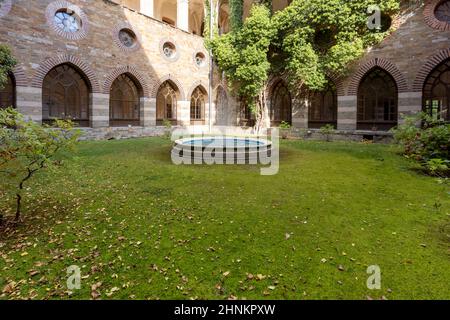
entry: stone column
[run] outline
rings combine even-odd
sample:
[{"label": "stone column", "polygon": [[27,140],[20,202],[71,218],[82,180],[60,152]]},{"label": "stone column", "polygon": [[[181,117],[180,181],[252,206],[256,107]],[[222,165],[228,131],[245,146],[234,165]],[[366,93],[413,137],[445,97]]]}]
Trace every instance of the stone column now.
[{"label": "stone column", "polygon": [[189,0],[177,0],[177,27],[183,30],[188,31],[189,31]]},{"label": "stone column", "polygon": [[140,9],[141,13],[149,17],[154,17],[154,0],[140,0]]},{"label": "stone column", "polygon": [[338,130],[356,130],[357,126],[357,96],[338,96],[337,124]]},{"label": "stone column", "polygon": [[38,123],[42,123],[42,112],[43,114],[42,105],[42,88],[25,87],[21,86],[16,86],[16,102],[17,110],[24,115],[24,119],[34,121]]},{"label": "stone column", "polygon": [[303,98],[299,99],[293,99],[292,102],[292,126],[295,128],[303,129],[307,129],[308,127],[308,113],[309,103],[307,99],[306,98]]},{"label": "stone column", "polygon": [[142,121],[141,122],[144,127],[151,127],[156,126],[156,99],[154,98],[147,98],[143,97],[145,98],[141,98],[141,117]]},{"label": "stone column", "polygon": [[418,113],[422,111],[422,92],[406,92],[404,93],[399,93],[398,106],[398,115],[399,113],[398,120],[399,124],[403,123],[406,117],[411,116]]},{"label": "stone column", "polygon": [[179,124],[185,126],[191,125],[190,124],[190,101],[178,101],[177,104],[177,119]]},{"label": "stone column", "polygon": [[109,102],[110,98],[109,94],[94,93],[90,96],[92,96],[92,103],[91,120],[91,124],[92,128],[96,128],[107,127],[109,126]]}]

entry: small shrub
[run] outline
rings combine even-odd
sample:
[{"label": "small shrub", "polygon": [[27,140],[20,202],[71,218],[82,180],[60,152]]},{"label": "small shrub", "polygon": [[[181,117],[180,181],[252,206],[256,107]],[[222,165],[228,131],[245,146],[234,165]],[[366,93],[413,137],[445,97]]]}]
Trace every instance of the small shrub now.
[{"label": "small shrub", "polygon": [[287,139],[289,135],[289,133],[292,127],[288,122],[282,121],[279,126],[279,128],[281,132],[282,139]]},{"label": "small shrub", "polygon": [[422,113],[416,116],[407,118],[404,123],[393,130],[395,141],[403,147],[403,152],[406,157],[416,161],[428,172],[432,174],[448,174],[448,161],[450,161],[450,124],[438,119],[433,118]]},{"label": "small shrub", "polygon": [[6,192],[14,192],[16,199],[16,205],[15,222],[19,222],[21,218],[21,204],[25,183],[35,176],[38,171],[60,165],[63,158],[74,146],[78,140],[80,132],[74,129],[73,123],[69,121],[55,120],[55,128],[46,125],[42,126],[32,121],[25,121],[22,115],[13,108],[0,109],[0,187]]},{"label": "small shrub", "polygon": [[334,126],[330,124],[327,124],[319,129],[319,133],[323,135],[325,138],[327,142],[330,142],[332,140],[332,136],[336,131]]}]

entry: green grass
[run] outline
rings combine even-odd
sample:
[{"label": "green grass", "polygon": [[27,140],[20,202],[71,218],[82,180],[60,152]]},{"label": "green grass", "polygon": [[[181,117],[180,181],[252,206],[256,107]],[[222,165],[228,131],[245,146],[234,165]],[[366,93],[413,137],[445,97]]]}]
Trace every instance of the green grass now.
[{"label": "green grass", "polygon": [[[170,143],[162,139],[145,139],[81,143],[77,156],[56,172],[46,173],[29,186],[23,224],[16,230],[3,230],[0,240],[0,290],[7,288],[0,298],[91,299],[91,285],[101,282],[98,292],[101,299],[226,299],[230,297],[253,299],[361,299],[385,297],[389,299],[450,299],[450,187],[434,178],[419,175],[411,170],[411,163],[399,156],[395,147],[383,145],[291,141],[282,143],[280,173],[275,176],[261,176],[256,166],[173,166],[170,160]],[[66,268],[75,264],[82,268],[82,288],[71,293],[66,290]],[[368,265],[379,265],[382,273],[382,290],[369,290],[366,286]],[[261,280],[248,279],[247,274],[262,275]],[[8,198],[1,204],[5,210]]]}]

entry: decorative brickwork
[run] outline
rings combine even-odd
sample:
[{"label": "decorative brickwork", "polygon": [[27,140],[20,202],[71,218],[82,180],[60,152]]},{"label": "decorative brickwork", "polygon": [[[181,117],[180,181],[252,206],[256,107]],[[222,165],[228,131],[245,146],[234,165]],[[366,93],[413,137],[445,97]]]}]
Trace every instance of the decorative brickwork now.
[{"label": "decorative brickwork", "polygon": [[142,89],[144,97],[150,97],[150,87],[146,78],[141,72],[139,72],[136,66],[125,66],[117,68],[113,71],[107,76],[103,86],[103,93],[109,94],[112,84],[116,78],[122,74],[129,74],[138,84]]},{"label": "decorative brickwork", "polygon": [[19,64],[14,68],[13,73],[16,86],[20,86],[25,87],[29,85],[29,82],[23,67],[21,64]]},{"label": "decorative brickwork", "polygon": [[209,92],[208,88],[209,88],[208,84],[207,84],[200,80],[198,80],[191,86],[186,97],[187,99],[191,99],[193,93],[196,88],[200,86],[203,90],[205,93],[206,91],[206,98],[209,94]]},{"label": "decorative brickwork", "polygon": [[440,64],[446,60],[450,58],[450,49],[446,49],[441,51],[437,54],[433,56],[426,59],[426,62],[417,74],[416,78],[413,85],[413,91],[416,92],[421,92],[423,89],[424,84],[426,79],[432,70],[438,66]]},{"label": "decorative brickwork", "polygon": [[36,71],[32,81],[31,86],[37,88],[42,88],[43,81],[48,72],[57,66],[66,63],[70,64],[82,71],[89,82],[93,93],[101,93],[101,89],[99,83],[95,74],[88,64],[84,62],[79,58],[68,54],[63,54],[46,60],[42,63]]},{"label": "decorative brickwork", "polygon": [[[446,31],[450,30],[450,25],[448,22],[439,20],[436,16],[436,11],[440,5],[450,5],[450,1],[434,0],[427,0],[423,13],[424,15],[425,22],[431,27],[438,30]],[[447,4],[444,3],[447,2]]]},{"label": "decorative brickwork", "polygon": [[[142,40],[140,34],[127,22],[123,22],[119,24],[112,30],[112,35],[114,43],[122,50],[125,52],[133,52],[138,50],[141,46]],[[121,30],[128,30],[132,32],[135,37],[135,39],[136,43],[132,46],[131,47],[127,46],[123,43],[119,37],[119,34]]]},{"label": "decorative brickwork", "polygon": [[[88,18],[82,10],[77,6],[69,2],[65,1],[56,1],[49,4],[46,10],[45,16],[46,14],[47,23],[57,34],[70,40],[79,40],[84,38],[87,36],[89,28],[89,22]],[[68,11],[72,11],[80,18],[81,22],[80,29],[76,32],[69,32],[65,31],[58,26],[55,22],[55,15],[58,11],[63,9],[67,9]]]},{"label": "decorative brickwork", "polygon": [[357,95],[358,88],[361,80],[370,70],[376,67],[380,67],[387,72],[393,77],[396,82],[397,87],[399,93],[408,92],[408,85],[404,76],[402,73],[393,63],[386,59],[380,58],[375,58],[362,65],[359,69],[353,76],[349,85],[348,90],[348,95]]},{"label": "decorative brickwork", "polygon": [[179,97],[180,101],[185,101],[186,97],[182,86],[181,83],[170,74],[169,74],[160,78],[158,82],[154,85],[151,91],[150,97],[152,98],[156,98],[159,89],[162,84],[166,81],[171,81],[179,91]]}]

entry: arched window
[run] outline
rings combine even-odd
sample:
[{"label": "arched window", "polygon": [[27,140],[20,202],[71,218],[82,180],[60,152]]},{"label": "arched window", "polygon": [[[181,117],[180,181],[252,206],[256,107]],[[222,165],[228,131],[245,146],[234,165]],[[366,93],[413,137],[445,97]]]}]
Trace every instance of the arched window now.
[{"label": "arched window", "polygon": [[220,125],[224,126],[228,124],[228,99],[227,94],[223,88],[222,86],[219,86],[217,90],[216,103],[216,125]]},{"label": "arched window", "polygon": [[437,67],[431,72],[426,81],[423,89],[424,109],[425,112],[436,119],[441,119],[449,122],[450,120],[450,58]]},{"label": "arched window", "polygon": [[230,8],[229,4],[227,0],[221,2],[219,6],[218,21],[218,27],[219,33],[220,35],[228,33],[230,30]]},{"label": "arched window", "polygon": [[157,121],[160,125],[166,120],[170,121],[175,124],[177,120],[177,109],[178,91],[175,87],[170,81],[166,81],[160,86],[157,96]]},{"label": "arched window", "polygon": [[140,105],[141,91],[133,80],[127,74],[122,74],[112,84],[110,92],[110,126],[124,126],[133,125],[137,126],[140,125]]},{"label": "arched window", "polygon": [[314,91],[310,93],[310,106],[308,112],[308,118],[309,128],[320,128],[328,124],[333,125],[336,127],[337,123],[337,94],[336,90],[331,83],[322,91]]},{"label": "arched window", "polygon": [[240,122],[241,126],[248,127],[254,126],[255,125],[256,117],[255,115],[247,104],[243,101],[241,101],[240,104]]},{"label": "arched window", "polygon": [[199,87],[197,87],[192,94],[191,99],[190,110],[190,114],[191,124],[203,124],[205,119],[205,94],[203,90]]},{"label": "arched window", "polygon": [[362,80],[359,86],[358,93],[357,122],[357,129],[362,130],[375,130],[386,131],[397,125],[398,115],[398,91],[395,81],[392,76],[378,66],[370,71]]},{"label": "arched window", "polygon": [[292,103],[291,96],[287,87],[283,81],[279,81],[275,86],[272,92],[272,96],[270,108],[270,112],[271,126],[277,126],[284,122],[291,124],[292,122]]},{"label": "arched window", "polygon": [[89,122],[90,88],[83,74],[69,64],[63,64],[52,69],[45,77],[43,83],[43,121],[48,123],[55,119],[70,119],[81,126],[89,126]]},{"label": "arched window", "polygon": [[0,108],[14,107],[15,109],[16,105],[16,95],[15,82],[14,78],[11,74],[7,74],[7,82],[2,86],[4,87],[0,87]]}]

